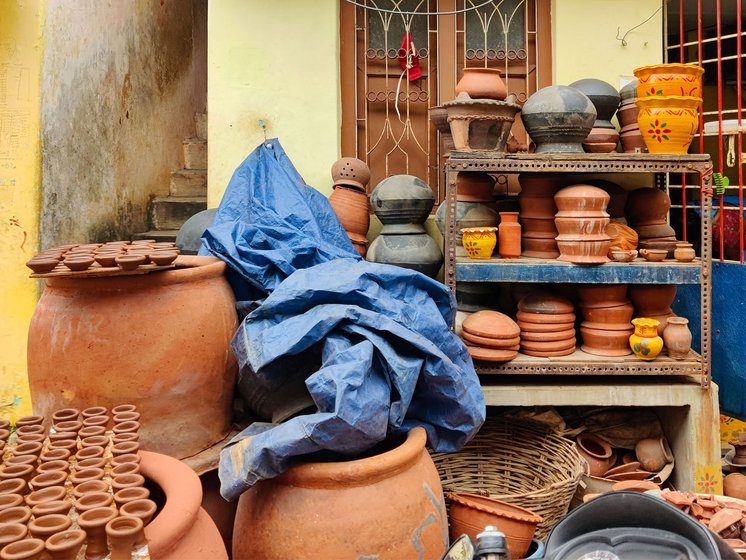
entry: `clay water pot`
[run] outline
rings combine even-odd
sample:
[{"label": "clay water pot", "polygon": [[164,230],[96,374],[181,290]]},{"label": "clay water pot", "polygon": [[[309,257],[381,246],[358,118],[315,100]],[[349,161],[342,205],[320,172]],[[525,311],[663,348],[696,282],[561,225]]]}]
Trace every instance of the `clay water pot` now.
[{"label": "clay water pot", "polygon": [[98,559],[106,555],[109,551],[107,544],[105,528],[108,522],[116,518],[118,514],[115,510],[108,508],[98,508],[86,511],[80,514],[78,518],[78,525],[86,532],[86,544],[85,559],[92,560]]},{"label": "clay water pot", "polygon": [[143,529],[143,524],[141,520],[133,517],[119,517],[108,522],[105,529],[108,541],[111,551],[111,560],[131,560],[135,545],[139,535]]},{"label": "clay water pot", "polygon": [[33,538],[27,538],[22,540],[12,543],[4,547],[0,552],[0,559],[5,560],[40,560],[45,550],[45,544],[44,540]]},{"label": "clay water pot", "polygon": [[[363,459],[333,463],[309,463],[296,466],[274,478],[260,481],[240,496],[234,525],[233,558],[259,560],[283,557],[305,557],[310,549],[320,558],[338,557],[340,549],[351,557],[373,555],[382,560],[401,560],[421,558],[439,558],[445,551],[448,541],[448,526],[438,473],[425,447],[426,431],[418,427],[410,431],[405,442],[390,451]],[[322,510],[317,507],[320,503],[326,504]]]},{"label": "clay water pot", "polygon": [[77,499],[86,494],[98,492],[109,492],[109,484],[101,480],[90,480],[75,486],[73,492],[73,496]]},{"label": "clay water pot", "polygon": [[37,518],[47,515],[61,515],[68,516],[72,505],[68,500],[51,500],[36,505],[31,509],[31,513]]},{"label": "clay water pot", "polygon": [[371,244],[367,253],[367,260],[372,262],[385,263],[415,270],[431,277],[435,277],[443,264],[443,255],[437,243],[426,233],[416,234],[381,234]]},{"label": "clay water pot", "polygon": [[590,476],[601,477],[614,464],[616,457],[612,447],[605,441],[587,432],[583,432],[577,436],[576,440],[578,452],[585,460],[588,465]]},{"label": "clay water pot", "polygon": [[597,112],[597,118],[593,125],[596,128],[614,129],[613,125],[610,121],[617,110],[621,100],[619,92],[611,85],[599,79],[586,78],[574,82],[568,85],[578,90],[588,97],[593,104]]},{"label": "clay water pot", "polygon": [[28,527],[29,531],[34,538],[46,539],[55,534],[69,529],[72,524],[71,520],[67,515],[54,514],[36,518],[29,522]]},{"label": "clay water pot", "polygon": [[46,541],[45,548],[50,555],[52,560],[76,560],[78,553],[86,539],[86,533],[81,530],[69,530],[53,535]]},{"label": "clay water pot", "polygon": [[459,172],[457,176],[457,200],[463,202],[491,202],[493,191],[495,184],[495,179],[487,173],[477,172]]},{"label": "clay water pot", "polygon": [[455,94],[466,93],[473,99],[486,99],[505,100],[507,96],[507,89],[500,75],[500,70],[496,69],[480,67],[472,67],[468,68],[464,68],[462,77],[457,84],[455,90]]},{"label": "clay water pot", "polygon": [[658,472],[667,464],[673,462],[674,458],[666,441],[662,436],[655,438],[646,438],[638,441],[635,447],[635,453],[643,469],[653,472]]},{"label": "clay water pot", "polygon": [[7,494],[18,494],[22,495],[26,493],[27,487],[27,481],[23,479],[19,478],[9,478],[0,480],[0,495]]},{"label": "clay water pot", "polygon": [[371,194],[370,203],[373,210],[383,225],[382,233],[395,233],[400,234],[425,232],[422,225],[430,214],[435,202],[434,195],[428,184],[416,177],[409,175],[395,175],[385,179],[378,184]]},{"label": "clay water pot", "polygon": [[66,489],[62,486],[54,486],[31,492],[25,496],[26,505],[32,508],[37,505],[46,502],[66,499]]},{"label": "clay water pot", "polygon": [[[99,278],[48,278],[31,322],[28,341],[28,367],[30,388],[35,410],[47,415],[62,407],[80,407],[93,401],[109,408],[126,401],[135,403],[148,422],[140,431],[142,446],[178,457],[190,456],[211,446],[228,434],[237,365],[229,345],[238,325],[233,293],[224,276],[226,264],[213,257],[180,256],[177,268],[139,276]],[[133,344],[144,339],[158,352],[132,352]],[[63,342],[55,334],[61,329],[68,331],[75,324],[74,339]],[[163,393],[162,386],[178,386],[184,390],[176,398]],[[65,378],[67,391],[59,392],[60,378]],[[93,383],[87,372],[98,370]]]},{"label": "clay water pot", "polygon": [[575,88],[564,86],[550,86],[541,89],[529,97],[522,109],[521,118],[528,133],[537,145],[535,153],[552,153],[557,152],[584,153],[581,143],[589,134],[598,114],[590,99]]},{"label": "clay water pot", "polygon": [[7,523],[0,526],[0,549],[11,543],[19,541],[25,538],[28,533],[28,529],[24,524],[18,523]]},{"label": "clay water pot", "polygon": [[723,493],[727,496],[737,498],[742,500],[746,500],[746,476],[741,473],[731,473],[726,476],[723,481]]},{"label": "clay water pot", "polygon": [[521,226],[518,222],[519,212],[500,212],[501,221],[498,227],[498,252],[501,258],[518,258],[521,254]]},{"label": "clay water pot", "polygon": [[26,506],[19,506],[15,507],[9,508],[0,511],[0,526],[7,524],[18,523],[26,525],[31,516],[31,509]]},{"label": "clay water pot", "polygon": [[149,498],[150,494],[149,489],[142,487],[131,487],[127,488],[124,488],[118,491],[114,495],[114,500],[118,508],[122,508],[123,505],[136,500],[144,500]]},{"label": "clay water pot", "polygon": [[355,189],[338,186],[333,192],[329,198],[329,202],[338,218],[343,228],[349,234],[355,234],[360,237],[364,238],[367,234],[370,222],[370,213],[368,197],[368,193]]},{"label": "clay water pot", "polygon": [[669,357],[678,360],[682,360],[687,358],[691,349],[692,335],[688,327],[688,319],[681,317],[670,317],[667,321],[667,325],[663,333],[663,339],[667,349]]},{"label": "clay water pot", "polygon": [[0,511],[11,508],[22,506],[24,502],[23,496],[16,494],[11,494],[8,493],[0,495]]}]

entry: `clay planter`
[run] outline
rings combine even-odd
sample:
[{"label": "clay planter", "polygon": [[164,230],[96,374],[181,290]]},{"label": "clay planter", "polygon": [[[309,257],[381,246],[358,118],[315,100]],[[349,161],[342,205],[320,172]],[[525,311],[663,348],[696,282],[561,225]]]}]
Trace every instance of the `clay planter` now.
[{"label": "clay planter", "polygon": [[462,77],[457,84],[455,90],[456,95],[463,93],[467,94],[473,99],[485,99],[504,100],[507,96],[507,89],[500,75],[500,70],[496,69],[480,67],[472,67],[470,68],[464,68]]},{"label": "clay planter", "polygon": [[504,101],[485,99],[469,99],[467,95],[461,93],[455,100],[442,104],[446,110],[455,149],[459,151],[491,151],[501,153],[505,153],[508,138],[517,114],[521,111],[521,107],[515,101],[515,96],[511,95]]},{"label": "clay planter", "polygon": [[635,447],[635,453],[643,469],[653,472],[659,472],[665,465],[673,462],[674,458],[668,445],[662,436],[657,438],[646,438],[638,441]]},{"label": "clay planter", "polygon": [[357,236],[357,240],[364,240],[368,230],[370,221],[370,212],[367,193],[354,189],[341,186],[335,188],[329,199],[329,201],[342,226],[352,239],[353,234]]},{"label": "clay planter", "polygon": [[[163,451],[177,457],[193,455],[225,437],[229,430],[236,364],[230,343],[238,324],[233,293],[224,277],[225,263],[213,257],[182,256],[179,261],[187,267],[139,276],[112,278],[49,278],[30,325],[28,344],[28,365],[30,385],[35,411],[48,415],[57,409],[97,402],[110,407],[125,400],[135,402],[149,422],[139,430],[143,447]],[[132,352],[133,344],[139,346],[143,340],[158,351]],[[180,393],[171,399],[163,386],[180,386]],[[71,330],[72,336],[65,341],[56,336],[60,329]],[[59,392],[59,379],[65,377],[67,391]],[[99,371],[94,380],[86,373],[92,369]]]},{"label": "clay planter", "polygon": [[688,327],[688,319],[681,317],[670,317],[667,321],[667,325],[663,334],[663,339],[667,349],[669,357],[678,360],[682,360],[687,358],[691,349],[692,335]]},{"label": "clay planter", "polygon": [[610,445],[605,441],[587,432],[583,432],[577,436],[576,441],[578,452],[584,459],[588,465],[590,476],[599,477],[605,474],[614,463],[616,459],[616,455]]},{"label": "clay planter", "polygon": [[528,133],[537,145],[535,153],[551,153],[555,152],[584,153],[582,143],[590,132],[597,117],[597,112],[590,99],[575,88],[564,86],[550,86],[541,89],[531,96],[524,105],[521,112],[521,119]]},{"label": "clay planter", "polygon": [[555,238],[546,239],[542,238],[532,238],[524,235],[521,242],[521,253],[522,257],[549,259],[555,259],[560,255]]},{"label": "clay planter", "polygon": [[659,64],[635,68],[634,73],[638,80],[637,89],[637,98],[665,96],[685,96],[702,97],[702,90],[701,81],[704,69],[698,66],[689,64]]},{"label": "clay planter", "polygon": [[346,557],[356,558],[367,555],[383,560],[402,560],[422,558],[440,558],[448,544],[448,523],[438,473],[425,447],[426,431],[418,427],[410,431],[405,442],[390,451],[370,457],[353,461],[301,464],[272,479],[262,480],[241,495],[234,524],[233,555],[234,560],[265,560],[279,558],[308,557],[308,550],[317,558],[336,558],[343,550]]},{"label": "clay planter", "polygon": [[698,97],[684,97],[678,96],[657,97],[639,98],[635,101],[639,108],[638,121],[638,126],[648,149],[650,153],[667,154],[686,154],[699,125],[698,109],[702,100]]},{"label": "clay planter", "polygon": [[461,202],[491,202],[493,190],[495,185],[495,179],[487,173],[475,172],[460,172],[457,176],[457,200]]},{"label": "clay planter", "polygon": [[501,258],[518,258],[521,254],[521,226],[518,222],[519,212],[500,212],[501,221],[498,230],[498,253]]},{"label": "clay planter", "polygon": [[473,259],[490,259],[493,253],[497,242],[496,232],[499,229],[495,227],[476,227],[474,228],[466,228],[461,230],[462,242],[463,247],[469,257]]},{"label": "clay planter", "polygon": [[629,337],[634,330],[631,326],[622,330],[605,330],[586,327],[581,325],[580,332],[583,342],[581,349],[586,353],[594,355],[615,357],[628,355],[632,353],[629,347]]},{"label": "clay planter", "polygon": [[111,560],[131,560],[135,548],[135,544],[139,536],[143,529],[143,523],[140,519],[131,517],[119,517],[108,522],[105,529],[107,537],[107,541],[111,550]]},{"label": "clay planter", "polygon": [[524,508],[505,502],[477,495],[464,493],[448,493],[450,504],[451,539],[454,540],[463,534],[467,534],[475,543],[478,534],[483,532],[486,526],[496,526],[505,536],[509,552],[511,558],[523,558],[531,543],[537,524],[543,521],[542,517]]}]

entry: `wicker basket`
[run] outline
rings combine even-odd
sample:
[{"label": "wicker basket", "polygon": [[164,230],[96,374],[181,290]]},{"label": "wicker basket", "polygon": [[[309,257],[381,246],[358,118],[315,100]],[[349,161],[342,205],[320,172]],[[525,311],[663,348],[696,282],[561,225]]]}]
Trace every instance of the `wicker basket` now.
[{"label": "wicker basket", "polygon": [[583,461],[573,442],[558,435],[542,425],[500,418],[488,420],[474,439],[458,453],[434,453],[433,458],[440,475],[444,491],[475,493],[519,505],[541,515],[545,520],[537,526],[536,538],[543,539],[567,512],[583,471]]}]

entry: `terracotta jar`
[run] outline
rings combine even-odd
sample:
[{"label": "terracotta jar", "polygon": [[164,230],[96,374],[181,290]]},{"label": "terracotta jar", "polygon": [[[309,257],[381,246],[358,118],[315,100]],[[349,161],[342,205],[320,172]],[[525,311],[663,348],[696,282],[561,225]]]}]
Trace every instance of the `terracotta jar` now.
[{"label": "terracotta jar", "polygon": [[355,461],[301,464],[272,479],[260,481],[241,495],[234,525],[233,556],[235,560],[262,560],[278,558],[305,558],[310,550],[318,558],[336,558],[343,549],[348,557],[355,558],[368,555],[383,560],[404,560],[422,558],[440,558],[448,545],[448,522],[438,473],[425,447],[426,433],[419,427],[410,431],[405,442],[388,452]]},{"label": "terracotta jar", "polygon": [[491,202],[495,183],[495,179],[487,173],[477,172],[459,172],[457,176],[457,200],[460,202]]},{"label": "terracotta jar", "polygon": [[523,106],[521,113],[521,119],[527,131],[536,145],[536,153],[584,153],[582,143],[590,132],[597,117],[596,109],[590,99],[578,90],[567,86],[557,85],[542,88],[532,95]]},{"label": "terracotta jar", "polygon": [[688,327],[688,319],[681,317],[670,317],[667,321],[667,326],[663,334],[663,339],[668,352],[669,357],[678,360],[682,360],[687,358],[691,349],[692,335]]},{"label": "terracotta jar", "polygon": [[611,446],[605,441],[594,435],[587,432],[583,432],[577,436],[576,440],[578,452],[585,460],[589,468],[589,475],[599,477],[606,473],[616,460],[616,456]]},{"label": "terracotta jar", "polygon": [[480,67],[463,68],[463,75],[456,86],[455,91],[456,95],[465,92],[473,99],[487,99],[504,100],[507,96],[507,89],[500,75],[500,71],[496,69]]},{"label": "terracotta jar", "polygon": [[682,262],[689,262],[693,261],[696,256],[696,253],[691,243],[677,243],[676,248],[674,252],[674,257],[677,261]]},{"label": "terracotta jar", "polygon": [[501,223],[498,227],[498,253],[501,258],[518,258],[521,254],[521,226],[518,222],[519,212],[500,212]]},{"label": "terracotta jar", "polygon": [[[125,400],[135,403],[148,422],[140,431],[142,446],[180,457],[193,455],[225,437],[229,430],[237,363],[229,344],[238,326],[233,293],[224,276],[226,264],[213,257],[180,256],[178,268],[145,275],[103,278],[49,278],[31,321],[28,342],[28,366],[30,387],[35,410],[47,415],[60,408],[95,402],[111,407]],[[141,346],[143,340],[158,351],[132,352],[133,344]],[[165,386],[179,386],[179,394],[172,398],[161,389]],[[74,334],[73,339],[55,336],[61,329]],[[66,379],[66,391],[59,392],[59,378]],[[92,370],[99,372],[93,379],[87,374]]]},{"label": "terracotta jar", "polygon": [[52,560],[76,560],[78,553],[86,539],[86,533],[81,530],[68,530],[63,532],[52,535],[46,542],[46,550],[50,555]]},{"label": "terracotta jar", "polygon": [[667,442],[663,436],[653,438],[646,438],[638,441],[635,447],[635,454],[643,469],[652,472],[657,473],[667,464],[671,463],[674,459]]},{"label": "terracotta jar", "polygon": [[108,549],[105,530],[107,523],[118,516],[118,512],[108,507],[106,508],[98,508],[83,512],[78,516],[78,523],[80,528],[84,530],[87,536],[86,541],[86,549],[85,554],[86,560],[96,560],[103,557],[108,553]]},{"label": "terracotta jar", "polygon": [[143,524],[140,519],[131,517],[118,517],[108,522],[106,528],[107,540],[111,550],[111,560],[131,560],[137,538],[143,529]]},{"label": "terracotta jar", "polygon": [[0,559],[5,560],[41,560],[43,554],[45,549],[45,541],[37,538],[28,538],[9,544],[0,551]]},{"label": "terracotta jar", "polygon": [[663,348],[663,341],[661,337],[657,335],[657,330],[659,323],[657,320],[648,318],[637,318],[632,321],[636,331],[629,338],[631,348],[635,355],[639,358],[646,361],[654,360]]},{"label": "terracotta jar", "polygon": [[370,223],[370,211],[368,197],[366,192],[355,189],[342,186],[334,187],[333,192],[329,198],[329,201],[343,228],[347,233],[351,240],[362,241],[367,241],[367,234]]}]

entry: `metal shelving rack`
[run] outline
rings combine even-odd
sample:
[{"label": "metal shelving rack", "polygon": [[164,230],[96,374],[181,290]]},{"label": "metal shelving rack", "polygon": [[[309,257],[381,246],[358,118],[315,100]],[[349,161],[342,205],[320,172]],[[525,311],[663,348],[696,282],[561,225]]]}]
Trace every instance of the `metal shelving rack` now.
[{"label": "metal shelving rack", "polygon": [[[534,358],[521,354],[510,362],[498,363],[474,362],[478,373],[533,375],[607,375],[674,376],[697,379],[705,389],[710,386],[711,244],[712,164],[709,155],[607,154],[503,154],[472,152],[452,152],[445,163],[446,183],[445,282],[455,293],[458,281],[481,282],[620,283],[699,284],[701,297],[701,354],[692,351],[688,359],[679,361],[661,355],[655,361],[645,362],[634,357],[610,358],[589,355],[578,349],[574,354],[558,358]],[[482,261],[469,259],[462,248],[455,245],[456,232],[457,173],[461,171],[476,171],[508,174],[542,172],[599,174],[654,173],[658,186],[665,185],[665,173],[699,173],[702,185],[701,208],[701,257],[692,263],[660,262],[609,263],[601,265],[577,265],[556,260],[523,258],[513,259],[494,258]]]}]

